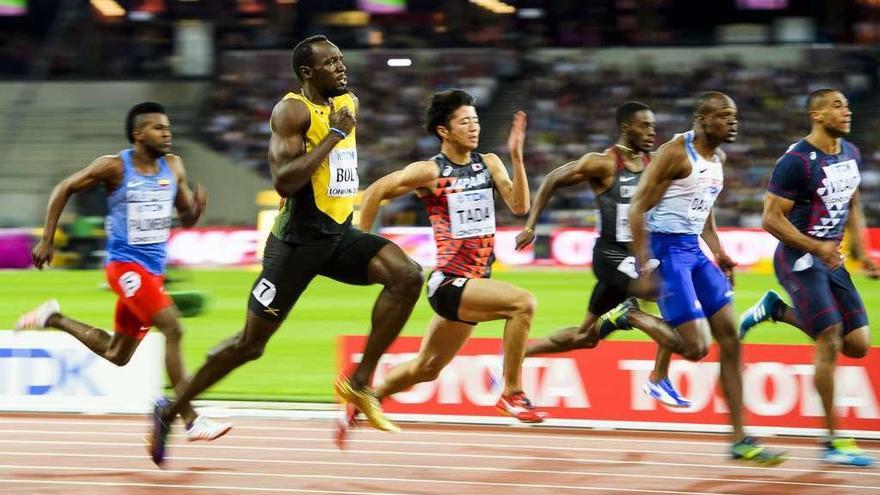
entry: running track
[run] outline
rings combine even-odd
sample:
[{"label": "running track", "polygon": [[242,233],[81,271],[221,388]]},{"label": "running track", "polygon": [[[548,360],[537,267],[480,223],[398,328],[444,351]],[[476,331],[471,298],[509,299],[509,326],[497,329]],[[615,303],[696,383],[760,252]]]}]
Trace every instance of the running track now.
[{"label": "running track", "polygon": [[[0,494],[201,494],[206,495],[267,493],[365,495],[444,494],[730,494],[777,495],[880,494],[880,470],[824,466],[815,459],[818,452],[814,439],[768,438],[768,444],[787,449],[792,458],[777,468],[765,468],[729,461],[725,454],[727,444],[723,435],[623,432],[552,428],[452,426],[403,423],[404,432],[393,434],[364,428],[354,431],[347,451],[339,451],[331,440],[332,424],[329,420],[235,419],[235,428],[225,437],[213,443],[189,443],[175,435],[165,470],[156,469],[147,457],[142,438],[147,429],[145,417],[90,416],[0,415]],[[863,442],[862,447],[876,455],[880,452],[880,441]]]}]

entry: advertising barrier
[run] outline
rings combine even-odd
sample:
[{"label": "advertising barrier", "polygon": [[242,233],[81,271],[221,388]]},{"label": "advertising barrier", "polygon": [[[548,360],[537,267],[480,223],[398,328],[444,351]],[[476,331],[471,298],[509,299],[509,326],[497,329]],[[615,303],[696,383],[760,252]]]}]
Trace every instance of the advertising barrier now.
[{"label": "advertising barrier", "polygon": [[[674,358],[670,370],[670,379],[694,405],[685,409],[670,408],[644,395],[642,386],[653,366],[656,347],[653,343],[605,341],[597,349],[528,358],[524,363],[523,387],[535,405],[545,410],[556,420],[579,420],[585,425],[669,430],[670,425],[688,424],[687,429],[697,431],[723,431],[729,427],[726,403],[720,389],[717,344],[705,359],[696,363]],[[812,346],[745,344],[743,348],[743,381],[746,424],[751,427],[767,427],[780,433],[814,432],[822,426],[822,407],[813,385]],[[500,391],[490,378],[490,369],[499,367],[501,343],[499,339],[471,339],[436,381],[417,385],[384,401],[383,406],[388,413],[425,415],[498,417],[494,406]],[[836,376],[836,401],[840,429],[858,432],[858,436],[880,436],[880,363],[875,359],[856,360],[840,357]],[[419,348],[420,338],[404,337],[398,339],[381,361],[374,381],[378,383],[392,366],[413,357]],[[343,367],[358,361],[366,338],[361,336],[346,336],[341,339],[339,361]]]},{"label": "advertising barrier", "polygon": [[[262,256],[262,250],[266,235],[254,229],[224,228],[173,229],[169,242],[168,260],[171,264],[189,266],[210,266],[258,264]],[[495,255],[499,263],[509,266],[525,266],[532,265],[566,267],[587,267],[591,265],[593,248],[597,235],[596,230],[583,228],[558,228],[550,231],[548,257],[536,258],[532,245],[521,251],[515,250],[515,238],[521,229],[514,227],[499,227],[496,233]],[[768,272],[772,270],[772,256],[778,241],[768,233],[760,229],[720,228],[719,234],[725,249],[738,264],[739,269],[756,269]],[[402,247],[407,254],[426,268],[434,265],[436,252],[432,231],[430,227],[389,227],[381,229],[380,233]],[[876,258],[880,257],[880,228],[871,228],[866,231],[865,239],[869,246],[879,246],[868,251]]]},{"label": "advertising barrier", "polygon": [[163,361],[164,351],[164,338],[156,333],[148,334],[126,366],[118,367],[94,354],[72,336],[61,332],[31,331],[16,332],[0,330],[0,411],[74,412],[91,413],[143,413],[152,410],[152,402],[161,391],[164,373]]}]

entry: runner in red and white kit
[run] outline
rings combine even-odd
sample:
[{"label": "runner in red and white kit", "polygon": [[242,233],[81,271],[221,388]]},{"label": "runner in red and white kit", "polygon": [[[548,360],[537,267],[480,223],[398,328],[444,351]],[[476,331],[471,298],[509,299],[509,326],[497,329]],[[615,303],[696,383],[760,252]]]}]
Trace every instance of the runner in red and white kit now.
[{"label": "runner in red and white kit", "polygon": [[508,142],[514,173],[512,181],[498,155],[477,153],[480,127],[472,96],[462,90],[450,90],[433,95],[427,114],[427,130],[441,140],[441,153],[428,160],[416,162],[375,182],[364,192],[361,207],[360,228],[365,231],[370,231],[381,201],[414,191],[428,211],[437,247],[437,263],[426,286],[429,302],[436,313],[423,340],[420,352],[415,358],[392,369],[383,382],[375,390],[380,399],[406,389],[418,383],[434,380],[459,351],[478,322],[506,319],[503,338],[504,352],[504,389],[496,405],[499,411],[527,423],[541,422],[543,417],[524,394],[521,382],[521,368],[530,327],[536,304],[532,293],[507,283],[490,279],[495,231],[495,190],[515,215],[527,214],[530,201],[522,150],[525,137],[526,115],[519,111],[514,116]]}]

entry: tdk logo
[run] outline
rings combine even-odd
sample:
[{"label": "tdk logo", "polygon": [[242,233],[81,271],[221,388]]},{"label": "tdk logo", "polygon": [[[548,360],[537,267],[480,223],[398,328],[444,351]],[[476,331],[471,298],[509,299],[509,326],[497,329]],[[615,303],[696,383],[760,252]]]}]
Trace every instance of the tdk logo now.
[{"label": "tdk logo", "polygon": [[0,348],[0,395],[21,395],[34,396],[52,394],[86,396],[100,396],[104,394],[88,375],[88,370],[98,358],[93,353],[53,350],[36,348]]}]

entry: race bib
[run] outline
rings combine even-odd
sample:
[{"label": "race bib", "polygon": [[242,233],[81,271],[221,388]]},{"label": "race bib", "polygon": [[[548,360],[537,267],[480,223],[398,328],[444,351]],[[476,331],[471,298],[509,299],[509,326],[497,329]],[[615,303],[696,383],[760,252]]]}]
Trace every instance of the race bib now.
[{"label": "race bib", "polygon": [[170,199],[165,201],[131,202],[127,204],[128,222],[128,242],[133,245],[150,244],[166,242],[169,237],[172,220],[172,209],[173,203]]},{"label": "race bib", "polygon": [[329,155],[330,179],[327,192],[327,196],[332,197],[349,197],[357,195],[359,186],[359,180],[357,168],[357,151],[355,147],[348,149],[335,149],[331,151]]},{"label": "race bib", "polygon": [[617,203],[616,226],[616,242],[632,242],[632,237],[628,219],[628,214],[629,204]]},{"label": "race bib", "polygon": [[688,214],[690,222],[702,229],[711,211],[713,206],[723,187],[723,179],[709,176],[707,177],[700,177],[698,183],[700,188],[696,196],[692,199]]},{"label": "race bib", "polygon": [[452,237],[457,239],[495,234],[494,201],[493,189],[487,188],[450,194],[447,196]]}]

